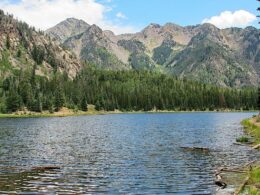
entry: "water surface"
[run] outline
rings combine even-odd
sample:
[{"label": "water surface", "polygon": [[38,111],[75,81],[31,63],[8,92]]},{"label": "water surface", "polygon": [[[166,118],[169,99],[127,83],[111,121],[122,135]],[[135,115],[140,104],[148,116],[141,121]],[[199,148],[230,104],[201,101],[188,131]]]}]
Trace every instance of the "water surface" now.
[{"label": "water surface", "polygon": [[[173,114],[127,114],[54,118],[22,119],[0,119],[0,194],[12,193],[27,194],[109,194],[214,194],[216,189],[214,182],[214,170],[220,166],[232,166],[241,165],[254,159],[259,158],[259,154],[247,147],[234,145],[235,139],[244,134],[240,123],[242,119],[250,117],[254,113],[175,113]],[[205,153],[182,150],[182,146],[208,147],[212,151]],[[31,170],[34,166],[60,166],[60,170],[38,171]]]}]

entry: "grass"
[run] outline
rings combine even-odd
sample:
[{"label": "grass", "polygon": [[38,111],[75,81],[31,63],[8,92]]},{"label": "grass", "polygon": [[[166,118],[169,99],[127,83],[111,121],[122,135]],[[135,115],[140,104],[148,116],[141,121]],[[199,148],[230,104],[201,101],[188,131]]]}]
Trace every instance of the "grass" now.
[{"label": "grass", "polygon": [[101,111],[98,111],[94,112],[79,112],[62,114],[62,113],[53,114],[49,113],[37,113],[21,114],[0,114],[0,118],[36,118],[59,117],[77,116],[92,115],[98,115],[107,114],[110,112]]},{"label": "grass", "polygon": [[[244,190],[241,194],[260,195],[260,188],[259,190],[260,184],[260,166],[255,166],[257,167],[253,167],[252,170],[249,171],[249,178],[250,178],[247,185]],[[245,127],[245,129],[246,133],[253,137],[254,137],[254,144],[260,144],[260,123],[259,125],[260,120],[260,116],[254,116],[253,118],[249,119],[243,120],[241,124]]]},{"label": "grass", "polygon": [[98,111],[91,107],[94,107],[92,104],[89,110],[90,111],[84,112],[80,111],[76,112],[73,111],[69,113],[51,113],[44,111],[46,112],[38,113],[31,112],[27,113],[23,113],[17,114],[18,113],[4,114],[0,113],[0,118],[31,118],[58,117],[77,116],[92,115],[96,115],[115,114],[142,114],[147,113],[151,114],[162,113],[197,113],[208,112],[212,113],[221,112],[244,112],[242,111],[233,111],[229,110],[213,111],[181,111],[165,110],[161,110],[153,111],[155,110],[149,111],[118,111],[120,110],[114,111]]},{"label": "grass", "polygon": [[258,166],[259,167],[254,167],[249,173],[250,178],[247,184],[247,185],[241,194],[258,195],[260,195],[260,191],[259,187],[260,183],[260,167]]},{"label": "grass", "polygon": [[254,167],[250,174],[250,179],[249,183],[260,183],[260,167],[256,167],[255,169]]},{"label": "grass", "polygon": [[249,138],[244,136],[241,137],[236,139],[237,142],[244,143],[248,143],[249,142]]},{"label": "grass", "polygon": [[256,124],[260,117],[258,116],[252,119],[249,119],[243,120],[241,124],[244,126],[245,130],[245,132],[253,137],[254,137],[254,144],[260,144],[260,126]]},{"label": "grass", "polygon": [[47,112],[49,111],[45,111],[41,113],[33,112],[24,112],[24,111],[15,113],[5,114],[1,114],[0,112],[0,118],[34,118],[53,117],[62,117],[75,116],[94,115],[113,114],[118,113],[120,112],[114,111],[115,112],[102,111],[98,111],[96,110],[94,105],[88,105],[89,108],[87,112],[79,111],[74,111],[70,109],[64,107],[59,112],[51,113]]}]

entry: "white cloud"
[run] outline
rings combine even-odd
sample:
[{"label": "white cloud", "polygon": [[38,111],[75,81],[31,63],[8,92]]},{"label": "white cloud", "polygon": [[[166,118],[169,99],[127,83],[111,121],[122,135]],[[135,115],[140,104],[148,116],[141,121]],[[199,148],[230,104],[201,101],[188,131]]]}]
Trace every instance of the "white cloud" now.
[{"label": "white cloud", "polygon": [[257,19],[255,15],[247,11],[243,10],[239,10],[232,13],[231,11],[226,11],[222,12],[219,16],[214,16],[209,19],[207,18],[202,21],[202,23],[210,23],[220,28],[237,27],[244,27],[249,25]]},{"label": "white cloud", "polygon": [[118,24],[109,20],[105,16],[106,12],[111,11],[112,8],[104,5],[93,0],[22,0],[16,3],[13,3],[9,0],[0,1],[0,8],[7,12],[12,14],[20,20],[27,22],[28,24],[40,29],[45,30],[68,18],[74,17],[85,21],[90,24],[95,24],[106,30],[111,30],[117,34],[126,33],[136,32],[137,31],[136,27]]},{"label": "white cloud", "polygon": [[118,12],[116,15],[117,18],[123,19],[127,19],[127,18],[122,12]]}]

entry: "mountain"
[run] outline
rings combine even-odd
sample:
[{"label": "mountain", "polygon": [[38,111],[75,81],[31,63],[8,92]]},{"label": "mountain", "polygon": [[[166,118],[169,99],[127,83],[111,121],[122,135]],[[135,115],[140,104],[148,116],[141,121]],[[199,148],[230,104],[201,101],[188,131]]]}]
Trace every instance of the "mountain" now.
[{"label": "mountain", "polygon": [[72,50],[80,59],[96,64],[97,67],[113,70],[127,70],[132,69],[157,71],[174,75],[181,78],[186,78],[206,83],[210,83],[222,86],[238,87],[256,85],[260,84],[260,40],[259,38],[260,30],[253,27],[241,28],[230,28],[221,30],[210,24],[204,24],[200,25],[183,27],[172,23],[168,23],[163,26],[152,23],[140,32],[132,34],[115,35],[112,31],[104,31],[95,25],[89,25],[82,20],[72,19],[67,19],[54,27],[46,31],[51,37],[56,39],[65,47]]},{"label": "mountain", "polygon": [[[195,79],[201,82],[212,83],[222,86],[229,86],[234,87],[246,85],[257,85],[259,82],[259,72],[256,68],[260,66],[260,61],[256,59],[256,55],[259,54],[259,34],[255,33],[254,39],[247,38],[244,34],[249,29],[233,29],[221,30],[212,25],[206,24],[198,27],[200,32],[192,38],[186,47],[172,58],[167,65],[169,71],[178,76],[183,77],[187,77],[191,79]],[[249,30],[251,35],[256,29],[253,28]]]},{"label": "mountain", "polygon": [[70,37],[77,35],[86,31],[89,26],[87,23],[82,20],[80,20],[73,18],[68,18],[68,19],[60,23],[54,27],[46,31],[51,37],[59,41],[59,42],[63,42]]},{"label": "mountain", "polygon": [[49,76],[56,71],[61,72],[67,73],[70,78],[74,78],[83,66],[75,55],[71,52],[63,48],[57,43],[53,42],[49,36],[45,35],[45,32],[37,31],[33,28],[28,26],[26,23],[20,22],[12,17],[11,15],[5,15],[3,11],[0,10],[0,74],[1,78],[7,77],[7,76],[18,72],[22,69],[23,70],[34,71],[36,75]]},{"label": "mountain", "polygon": [[113,40],[114,34],[107,32],[103,32],[99,27],[95,25],[91,25],[82,33],[78,33],[77,35],[70,37],[65,41],[63,42],[63,46],[70,49],[75,52],[75,53],[81,60],[85,61],[90,62],[96,65],[100,68],[104,68],[112,70],[127,70],[131,68],[128,64],[128,60],[129,52],[122,48],[117,45],[117,41]]}]

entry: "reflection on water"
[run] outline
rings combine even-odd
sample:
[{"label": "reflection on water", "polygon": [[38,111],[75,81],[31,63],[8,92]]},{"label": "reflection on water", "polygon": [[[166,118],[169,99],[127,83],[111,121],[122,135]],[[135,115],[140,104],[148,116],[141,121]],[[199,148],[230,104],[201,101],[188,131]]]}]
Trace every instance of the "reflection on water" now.
[{"label": "reflection on water", "polygon": [[[136,114],[89,116],[60,118],[22,119],[0,119],[0,194],[14,192],[22,194],[37,193],[82,194],[86,193],[95,194],[183,194],[209,194],[215,192],[214,179],[214,169],[222,165],[231,166],[240,165],[260,156],[246,147],[233,145],[234,140],[243,134],[242,128],[239,123],[244,118],[250,117],[253,113],[179,113],[177,114]],[[179,147],[187,146],[210,147],[210,153],[186,151]],[[51,166],[49,165],[62,167],[57,170],[33,170],[32,167],[43,166]]]}]

